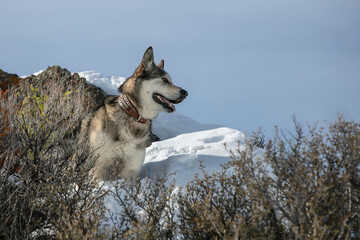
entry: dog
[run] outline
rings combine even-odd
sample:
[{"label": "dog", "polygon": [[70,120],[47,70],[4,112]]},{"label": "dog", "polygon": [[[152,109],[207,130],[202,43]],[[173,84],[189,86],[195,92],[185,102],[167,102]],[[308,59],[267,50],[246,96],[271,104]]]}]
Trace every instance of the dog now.
[{"label": "dog", "polygon": [[151,144],[151,120],[157,117],[160,111],[171,113],[175,111],[175,105],[181,102],[187,97],[188,92],[180,87],[174,85],[169,74],[164,69],[164,60],[161,60],[157,66],[154,62],[153,48],[149,47],[145,52],[141,62],[131,77],[128,78],[119,88],[120,96],[110,96],[105,99],[104,104],[95,113],[83,120],[81,127],[81,135],[89,142],[90,148],[96,159],[90,171],[91,176],[96,182],[109,181],[121,178],[124,179],[133,179],[138,177],[145,158],[146,145]]}]

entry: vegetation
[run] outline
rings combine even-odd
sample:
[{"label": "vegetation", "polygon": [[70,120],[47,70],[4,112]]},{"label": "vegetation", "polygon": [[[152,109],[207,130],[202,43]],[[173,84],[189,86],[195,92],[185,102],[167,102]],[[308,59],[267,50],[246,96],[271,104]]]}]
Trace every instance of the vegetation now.
[{"label": "vegetation", "polygon": [[[222,170],[211,175],[207,174],[206,169],[201,166],[202,174],[197,176],[183,189],[174,189],[173,185],[165,185],[167,178],[163,176],[154,180],[148,179],[115,187],[117,199],[122,207],[118,215],[121,219],[121,224],[114,229],[115,237],[121,239],[321,239],[359,239],[360,229],[360,124],[346,121],[340,116],[338,121],[329,125],[327,129],[311,127],[306,134],[303,126],[295,120],[295,133],[289,139],[277,131],[276,136],[265,144],[264,136],[261,131],[253,135],[247,143],[245,150],[230,151],[232,160],[222,166]],[[259,143],[264,146],[264,153],[261,157],[257,152]]]},{"label": "vegetation", "polygon": [[[277,130],[274,139],[267,140],[261,131],[253,134],[243,148],[229,152],[232,160],[222,166],[221,170],[210,175],[202,165],[201,172],[183,188],[177,188],[167,174],[152,178],[139,179],[126,182],[121,180],[113,182],[112,188],[106,191],[100,187],[96,187],[89,179],[88,171],[94,159],[86,144],[78,145],[78,124],[88,111],[80,103],[84,97],[83,87],[65,86],[50,80],[47,84],[37,84],[23,83],[8,92],[7,98],[1,98],[0,113],[0,239],[284,239],[360,239],[360,124],[341,118],[323,128],[310,126],[306,128],[294,119],[295,133],[285,135]],[[118,204],[116,209],[108,210],[104,203],[105,196],[112,199]]]},{"label": "vegetation", "polygon": [[82,163],[91,157],[86,145],[77,147],[77,140],[76,133],[80,120],[86,113],[86,109],[82,109],[83,88],[74,89],[70,85],[66,88],[55,80],[44,85],[24,83],[8,92],[8,97],[1,99],[0,137],[2,166],[0,177],[0,239],[100,239],[103,234],[98,229],[104,210],[103,201],[104,193],[89,181],[87,172]]},{"label": "vegetation", "polygon": [[[230,152],[232,160],[222,166],[222,170],[211,175],[207,174],[206,169],[201,166],[202,174],[197,176],[183,189],[175,189],[172,184],[166,186],[167,177],[163,176],[153,180],[147,179],[133,183],[120,182],[115,195],[121,207],[121,211],[112,215],[113,220],[116,216],[122,220],[113,232],[116,239],[359,239],[360,227],[360,173],[360,124],[346,121],[340,116],[338,121],[329,125],[327,129],[311,127],[306,134],[303,126],[295,120],[295,133],[289,138],[277,131],[276,136],[265,144],[264,136],[260,130],[251,137],[245,149]],[[259,156],[257,146],[264,145],[264,154]]]}]

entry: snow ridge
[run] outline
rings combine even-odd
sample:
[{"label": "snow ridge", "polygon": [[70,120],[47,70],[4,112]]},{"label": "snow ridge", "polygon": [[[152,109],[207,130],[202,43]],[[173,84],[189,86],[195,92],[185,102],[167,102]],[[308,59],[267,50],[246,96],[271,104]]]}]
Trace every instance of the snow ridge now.
[{"label": "snow ridge", "polygon": [[82,77],[86,78],[87,82],[92,84],[101,88],[107,93],[111,95],[117,95],[119,94],[117,89],[126,79],[125,77],[105,76],[100,73],[98,73],[94,71],[82,71],[84,72],[79,72],[79,76]]}]

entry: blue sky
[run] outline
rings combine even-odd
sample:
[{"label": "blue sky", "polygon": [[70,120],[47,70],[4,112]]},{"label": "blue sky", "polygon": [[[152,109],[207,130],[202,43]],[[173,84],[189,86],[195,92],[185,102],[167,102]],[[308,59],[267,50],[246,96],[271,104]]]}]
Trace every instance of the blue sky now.
[{"label": "blue sky", "polygon": [[91,0],[65,0],[61,1],[41,0],[3,0],[0,9],[0,69],[22,75],[27,75],[52,65],[59,65],[73,72],[92,70],[111,76],[130,76],[139,63],[146,48],[153,45],[156,61],[165,60],[165,67],[175,83],[189,91],[189,98],[176,108],[185,115],[204,123],[217,123],[247,132],[255,131],[261,125],[268,135],[272,135],[274,124],[286,129],[292,129],[291,117],[294,113],[300,121],[312,123],[325,120],[334,121],[339,111],[350,120],[360,121],[360,0],[275,0],[236,0],[216,1],[212,0],[184,1],[155,0],[151,1]]}]

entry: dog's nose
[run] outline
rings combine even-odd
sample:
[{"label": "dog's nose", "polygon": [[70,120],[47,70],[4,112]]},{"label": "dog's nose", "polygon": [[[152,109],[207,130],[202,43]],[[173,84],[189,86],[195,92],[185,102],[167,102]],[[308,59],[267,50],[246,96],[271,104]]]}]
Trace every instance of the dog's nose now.
[{"label": "dog's nose", "polygon": [[188,96],[188,92],[186,90],[182,89],[180,90],[180,94],[184,97]]}]

